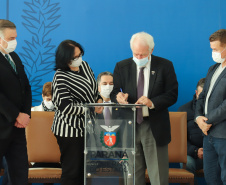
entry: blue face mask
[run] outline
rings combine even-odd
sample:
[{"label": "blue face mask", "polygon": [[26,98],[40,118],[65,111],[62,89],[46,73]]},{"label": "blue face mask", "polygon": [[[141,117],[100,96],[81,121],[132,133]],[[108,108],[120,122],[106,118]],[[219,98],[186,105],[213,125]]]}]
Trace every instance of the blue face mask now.
[{"label": "blue face mask", "polygon": [[[138,67],[142,67],[146,65],[147,64],[149,60],[148,61],[148,56],[145,58],[141,59],[137,59],[137,58],[133,56],[133,59],[136,64]],[[150,56],[151,58],[151,55]]]}]

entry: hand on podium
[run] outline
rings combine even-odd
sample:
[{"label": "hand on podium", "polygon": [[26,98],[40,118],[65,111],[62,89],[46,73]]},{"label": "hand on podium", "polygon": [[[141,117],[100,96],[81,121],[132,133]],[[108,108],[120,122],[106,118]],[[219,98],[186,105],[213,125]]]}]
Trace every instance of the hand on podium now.
[{"label": "hand on podium", "polygon": [[[104,107],[102,106],[99,106],[95,107],[95,112],[99,114],[101,114],[103,111]],[[103,103],[103,101],[104,100],[100,99],[96,102],[99,103]]]}]

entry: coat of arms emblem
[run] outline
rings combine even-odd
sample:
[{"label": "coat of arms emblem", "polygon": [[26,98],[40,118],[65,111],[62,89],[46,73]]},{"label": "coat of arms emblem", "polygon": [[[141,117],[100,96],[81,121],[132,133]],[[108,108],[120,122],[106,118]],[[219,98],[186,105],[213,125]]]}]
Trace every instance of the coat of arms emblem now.
[{"label": "coat of arms emblem", "polygon": [[117,139],[116,134],[117,136],[116,132],[112,132],[115,130],[120,126],[118,125],[113,126],[99,125],[105,130],[107,131],[105,132],[101,132],[101,139],[102,145],[106,145],[107,148],[111,148],[117,144]]}]

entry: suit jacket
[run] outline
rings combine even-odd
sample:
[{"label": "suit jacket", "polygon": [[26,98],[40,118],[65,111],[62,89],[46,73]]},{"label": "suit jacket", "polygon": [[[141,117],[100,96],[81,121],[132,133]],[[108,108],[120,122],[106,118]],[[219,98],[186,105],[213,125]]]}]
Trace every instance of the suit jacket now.
[{"label": "suit jacket", "polygon": [[198,157],[197,154],[198,149],[203,147],[203,135],[201,130],[198,126],[194,121],[195,109],[197,100],[196,99],[196,95],[194,95],[193,98],[193,100],[179,107],[178,111],[181,112],[187,112],[187,155],[192,156],[190,157],[196,158]]},{"label": "suit jacket", "polygon": [[[166,59],[162,58],[152,55],[151,62],[150,76],[149,83],[148,98],[154,103],[155,109],[149,109],[149,119],[154,137],[156,141],[157,145],[162,146],[168,144],[171,140],[169,115],[168,108],[172,105],[177,101],[178,93],[178,84],[176,76],[172,62]],[[130,58],[117,63],[115,68],[113,77],[114,83],[114,88],[111,94],[111,100],[117,103],[116,96],[120,91],[120,87],[123,92],[129,94],[128,101],[130,103],[135,103],[137,100],[137,67],[135,63],[132,58]]]},{"label": "suit jacket", "polygon": [[199,98],[196,104],[196,111],[195,118],[198,116],[204,116],[208,118],[209,119],[205,122],[212,125],[212,126],[208,132],[210,136],[211,135],[218,138],[226,138],[226,69],[224,69],[216,81],[214,85],[208,101],[208,107],[206,116],[204,112],[205,108],[205,102],[206,98],[210,85],[211,80],[213,75],[216,70],[221,64],[216,64],[210,67],[206,77],[205,84],[202,92],[199,96]]},{"label": "suit jacket", "polygon": [[[3,139],[8,138],[12,132],[16,119],[20,112],[26,113],[30,116],[31,108],[31,88],[27,77],[24,70],[24,67],[18,55],[14,52],[10,53],[10,55],[15,63],[17,72],[17,74],[13,69],[1,52],[0,53],[0,108],[0,138]],[[20,130],[24,133],[24,129],[17,129]]]}]

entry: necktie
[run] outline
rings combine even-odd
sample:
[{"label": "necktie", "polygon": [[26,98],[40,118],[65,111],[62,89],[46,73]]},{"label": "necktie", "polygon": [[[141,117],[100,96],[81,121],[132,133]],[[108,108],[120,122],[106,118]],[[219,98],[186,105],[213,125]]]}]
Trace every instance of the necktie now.
[{"label": "necktie", "polygon": [[12,67],[15,72],[16,72],[16,66],[14,62],[12,61],[8,55],[7,53],[5,56],[5,57]]},{"label": "necktie", "polygon": [[[138,81],[137,90],[137,99],[139,99],[142,95],[143,97],[144,87],[144,67],[140,68],[140,69]],[[142,123],[143,119],[142,108],[138,108],[137,111],[137,123],[140,124]]]},{"label": "necktie", "polygon": [[[105,106],[104,109],[104,113],[105,125],[109,126],[110,124],[111,117],[111,113],[109,107]],[[107,103],[109,102],[104,102]]]}]

